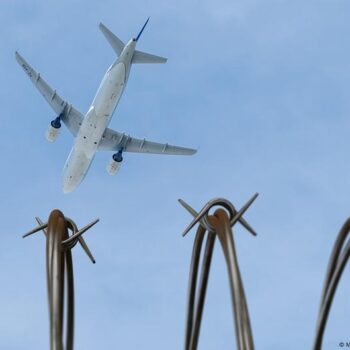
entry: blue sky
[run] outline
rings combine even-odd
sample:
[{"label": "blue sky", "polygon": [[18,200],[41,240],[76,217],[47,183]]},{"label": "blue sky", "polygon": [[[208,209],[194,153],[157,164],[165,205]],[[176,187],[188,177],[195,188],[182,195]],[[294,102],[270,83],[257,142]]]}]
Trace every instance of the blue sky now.
[{"label": "blue sky", "polygon": [[[258,232],[256,239],[237,226],[235,236],[257,349],[310,349],[314,335],[315,323],[327,261],[338,230],[349,214],[350,200],[349,154],[350,112],[349,85],[350,77],[349,2],[344,0],[294,1],[273,0],[162,1],[31,1],[3,0],[0,6],[1,136],[0,141],[2,162],[1,185],[0,311],[0,348],[7,349],[48,349],[48,325],[45,274],[45,241],[41,234],[23,241],[20,235],[34,226],[34,216],[46,218],[52,209],[58,207],[81,227],[98,216],[101,222],[85,236],[98,263],[92,265],[79,247],[74,249],[76,292],[76,349],[180,349],[183,343],[187,281],[193,236],[181,237],[181,232],[191,219],[176,201],[181,197],[199,210],[212,197],[224,196],[240,207],[255,191],[261,195],[245,216]],[[86,112],[105,71],[116,56],[98,28],[100,20],[125,41],[136,34],[148,16],[152,18],[138,44],[139,49],[168,57],[167,65],[138,65],[132,68],[127,88],[110,126],[138,137],[200,148],[195,157],[168,157],[125,154],[122,170],[113,178],[104,170],[111,156],[108,152],[98,154],[85,180],[76,191],[68,195],[62,194],[62,167],[72,145],[72,137],[65,128],[55,144],[48,144],[43,135],[55,114],[29,81],[14,59],[14,51],[18,50],[60,94],[82,112]],[[226,271],[222,255],[217,245],[210,278],[199,349],[231,349],[234,345],[233,324]],[[349,270],[345,272],[332,309],[323,349],[337,349],[340,341],[350,341],[348,327],[350,308],[348,293]]]}]

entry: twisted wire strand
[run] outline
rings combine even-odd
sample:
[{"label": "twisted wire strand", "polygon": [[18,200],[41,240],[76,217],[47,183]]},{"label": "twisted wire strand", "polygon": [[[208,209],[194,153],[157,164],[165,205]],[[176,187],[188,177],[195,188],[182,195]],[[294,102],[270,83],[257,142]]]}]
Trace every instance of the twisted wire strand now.
[{"label": "twisted wire strand", "polygon": [[329,261],[326,274],[317,321],[315,338],[313,348],[315,350],[321,350],[323,339],[328,319],[333,300],[342,275],[350,256],[350,241],[346,241],[350,233],[350,219],[349,217],[342,227],[335,241]]},{"label": "twisted wire strand", "polygon": [[64,286],[65,264],[65,258],[64,253],[61,248],[61,241],[66,238],[68,234],[64,219],[58,212],[53,215],[50,215],[47,231],[47,263],[48,291],[50,322],[50,346],[51,350],[63,350],[63,332],[64,300]]},{"label": "twisted wire strand", "polygon": [[213,217],[209,217],[209,219],[214,225],[225,256],[231,292],[231,296],[234,318],[235,316],[235,325],[237,344],[237,348],[241,350],[253,350],[254,346],[253,337],[250,322],[246,299],[242,280],[239,268],[238,261],[231,229],[229,219],[226,212],[221,209],[217,209]]},{"label": "twisted wire strand", "polygon": [[188,293],[188,299],[187,306],[188,304],[185,339],[185,349],[196,349],[198,344],[200,329],[206,294],[207,286],[215,240],[216,236],[214,232],[208,230],[200,276],[198,292],[196,294],[199,266],[201,252],[206,231],[202,226],[198,226],[197,232],[193,249],[193,253],[191,262]]},{"label": "twisted wire strand", "polygon": [[191,261],[190,268],[188,288],[187,299],[187,314],[186,319],[185,342],[185,349],[189,349],[193,331],[194,314],[196,310],[195,306],[196,296],[196,291],[198,271],[200,258],[200,255],[204,237],[206,230],[201,226],[199,226],[194,241]]}]

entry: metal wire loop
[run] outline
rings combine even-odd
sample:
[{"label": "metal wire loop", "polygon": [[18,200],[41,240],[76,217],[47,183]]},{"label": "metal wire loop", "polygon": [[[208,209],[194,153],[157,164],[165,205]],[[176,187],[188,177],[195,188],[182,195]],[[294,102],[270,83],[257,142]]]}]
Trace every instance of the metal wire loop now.
[{"label": "metal wire loop", "polygon": [[180,204],[184,206],[190,213],[194,218],[193,220],[183,232],[184,237],[199,221],[206,230],[211,231],[215,230],[213,226],[209,223],[208,219],[209,211],[216,206],[220,206],[227,210],[229,214],[230,222],[232,228],[238,220],[253,236],[257,235],[255,231],[242,216],[245,212],[255,200],[259,196],[256,192],[238,212],[233,204],[229,200],[222,198],[216,198],[207,202],[203,208],[198,213],[188,204],[183,200],[179,199]]}]

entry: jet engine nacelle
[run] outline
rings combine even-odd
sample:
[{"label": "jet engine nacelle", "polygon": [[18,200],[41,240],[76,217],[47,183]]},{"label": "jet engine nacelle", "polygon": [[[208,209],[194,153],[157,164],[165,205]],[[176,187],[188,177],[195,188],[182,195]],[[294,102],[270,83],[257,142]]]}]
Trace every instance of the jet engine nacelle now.
[{"label": "jet engine nacelle", "polygon": [[117,152],[119,153],[114,154],[112,158],[107,166],[107,171],[110,175],[114,175],[119,171],[123,159],[121,155],[121,152]]},{"label": "jet engine nacelle", "polygon": [[51,122],[49,128],[46,133],[46,139],[50,142],[54,142],[57,138],[60,132],[61,125],[59,117],[57,118]]},{"label": "jet engine nacelle", "polygon": [[46,135],[46,139],[50,142],[54,142],[57,138],[60,132],[60,129],[55,128],[50,125],[49,129],[47,131]]}]

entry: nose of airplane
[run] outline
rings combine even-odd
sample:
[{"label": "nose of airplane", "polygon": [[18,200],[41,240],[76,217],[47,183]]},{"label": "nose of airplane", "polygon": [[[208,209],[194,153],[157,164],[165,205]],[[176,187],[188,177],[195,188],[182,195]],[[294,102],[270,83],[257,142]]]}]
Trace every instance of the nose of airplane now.
[{"label": "nose of airplane", "polygon": [[63,191],[65,194],[69,193],[73,191],[75,187],[73,183],[71,183],[73,182],[66,179],[64,179],[63,186]]},{"label": "nose of airplane", "polygon": [[63,192],[66,194],[71,192],[79,185],[79,181],[73,176],[69,174],[65,174],[64,178],[63,179]]},{"label": "nose of airplane", "polygon": [[67,194],[73,191],[73,188],[70,186],[68,186],[64,184],[63,189],[63,193],[66,194]]},{"label": "nose of airplane", "polygon": [[63,171],[63,192],[66,193],[72,192],[82,181],[91,163],[92,159],[87,157],[84,151],[80,151],[75,149],[73,149],[67,161]]}]

